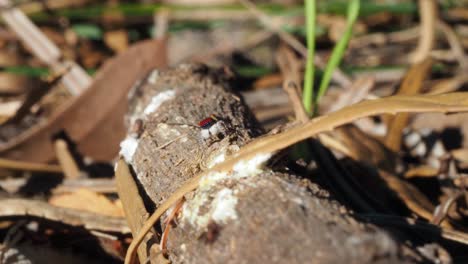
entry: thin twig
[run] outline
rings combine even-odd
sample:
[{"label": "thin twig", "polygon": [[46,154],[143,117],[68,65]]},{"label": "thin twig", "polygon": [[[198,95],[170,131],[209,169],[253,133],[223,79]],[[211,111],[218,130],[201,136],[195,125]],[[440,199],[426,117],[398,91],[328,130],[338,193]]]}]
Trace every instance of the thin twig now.
[{"label": "thin twig", "polygon": [[176,217],[182,207],[183,203],[184,205],[185,198],[181,198],[176,204],[171,213],[167,218],[165,222],[166,226],[161,237],[160,244],[160,249],[165,255],[167,241],[170,229],[171,229],[172,223]]},{"label": "thin twig", "polygon": [[451,27],[441,20],[439,20],[437,24],[437,25],[442,31],[446,37],[447,40],[454,55],[460,66],[464,69],[468,69],[468,58],[467,58],[463,47],[458,37],[454,31]]},{"label": "thin twig", "polygon": [[75,179],[81,176],[81,172],[78,166],[68,148],[68,145],[66,141],[62,139],[57,139],[54,143],[55,150],[57,158],[63,170],[65,177],[69,179]]},{"label": "thin twig", "polygon": [[99,230],[109,232],[116,232],[126,234],[130,232],[130,230],[126,224],[124,219],[120,217],[112,217],[74,209],[57,207],[51,205],[46,202],[26,199],[3,199],[0,203],[0,217],[16,217],[20,216],[31,217],[36,217],[58,222],[77,227],[82,227],[89,230]]},{"label": "thin twig", "polygon": [[70,68],[70,71],[65,74],[61,80],[70,93],[74,95],[80,95],[91,83],[92,79],[80,66],[73,62],[62,60],[62,55],[58,47],[42,33],[38,27],[19,9],[11,6],[11,2],[8,0],[2,0],[0,3],[0,15],[8,26],[15,32],[25,45],[29,47],[33,54],[40,60],[49,66],[53,72],[62,72],[63,69]]},{"label": "thin twig", "polygon": [[300,82],[299,71],[299,65],[294,57],[294,55],[287,47],[282,47],[279,51],[277,57],[277,63],[283,76],[283,89],[287,92],[295,113],[296,119],[297,120],[303,123],[309,120],[309,117],[305,109],[300,96],[298,89],[298,83]]},{"label": "thin twig", "polygon": [[447,216],[450,209],[455,203],[458,199],[464,197],[464,193],[462,192],[457,192],[457,193],[450,195],[447,199],[440,203],[440,205],[436,207],[433,214],[433,218],[431,219],[431,223],[436,225],[440,225],[442,222]]},{"label": "thin twig", "polygon": [[56,165],[51,165],[39,163],[26,162],[13,160],[3,159],[0,158],[0,168],[19,170],[32,171],[43,172],[62,173],[62,169],[60,166]]}]

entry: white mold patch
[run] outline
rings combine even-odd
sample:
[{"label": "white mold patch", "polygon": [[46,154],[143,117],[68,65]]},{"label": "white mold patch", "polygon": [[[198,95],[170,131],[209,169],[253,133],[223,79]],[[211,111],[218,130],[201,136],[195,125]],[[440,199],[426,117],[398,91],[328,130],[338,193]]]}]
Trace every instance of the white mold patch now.
[{"label": "white mold patch", "polygon": [[199,182],[199,187],[201,191],[203,191],[210,187],[217,182],[223,180],[231,178],[233,178],[232,175],[225,172],[216,172],[216,171],[208,174],[201,178]]},{"label": "white mold patch", "polygon": [[[209,197],[209,193],[206,189],[203,191],[197,194],[195,198],[189,202],[184,204],[182,214],[182,220],[188,222],[193,226],[199,228],[206,228],[211,220],[225,224],[229,220],[234,220],[238,218],[237,213],[235,208],[237,204],[238,200],[231,189],[225,188],[220,190],[213,199]],[[204,206],[209,206],[207,211],[201,215],[199,210]]]},{"label": "white mold patch", "polygon": [[156,68],[155,70],[153,70],[150,74],[148,78],[148,82],[151,84],[155,84],[159,76],[159,72]]},{"label": "white mold patch", "polygon": [[[210,196],[210,189],[221,181],[228,180],[237,180],[243,178],[251,177],[257,175],[263,171],[263,166],[272,155],[268,152],[263,154],[258,154],[249,160],[242,160],[237,163],[230,172],[218,171],[211,172],[200,179],[199,186],[193,199],[184,204],[182,214],[183,222],[188,222],[193,226],[200,229],[206,227],[211,219],[219,223],[226,223],[227,220],[233,220],[237,219],[237,214],[235,208],[237,204],[237,198],[233,190],[226,188],[219,191],[212,200]],[[200,216],[200,208],[205,207],[209,210]],[[215,159],[224,160],[225,154],[217,156]]]},{"label": "white mold patch", "polygon": [[119,154],[124,157],[125,161],[130,164],[132,162],[133,156],[135,153],[138,146],[138,141],[137,139],[133,137],[127,136],[127,138],[120,143],[120,149],[121,147]]},{"label": "white mold patch", "polygon": [[231,173],[223,172],[219,172],[215,171],[208,174],[200,179],[199,188],[208,188],[212,185],[222,180],[233,179],[239,179],[253,176],[257,175],[263,171],[263,166],[271,157],[271,153],[261,153],[247,161],[243,160],[240,161],[235,164]]},{"label": "white mold patch", "polygon": [[233,220],[237,219],[237,215],[235,207],[236,207],[238,200],[234,195],[232,189],[225,188],[218,192],[212,204],[212,219],[219,223],[225,223],[229,220]]},{"label": "white mold patch", "polygon": [[144,110],[144,114],[147,115],[154,113],[163,103],[174,98],[175,96],[175,91],[173,90],[168,90],[158,94],[152,98],[150,103],[148,104]]},{"label": "white mold patch", "polygon": [[206,190],[197,194],[191,201],[185,202],[182,208],[182,224],[186,223],[186,222],[195,227],[205,227],[208,225],[210,218],[210,214],[206,213],[203,215],[200,214],[200,209],[206,204],[208,204],[209,199],[208,194]]},{"label": "white mold patch", "polygon": [[249,160],[242,160],[236,163],[233,168],[235,174],[248,175],[256,175],[263,171],[262,170],[264,163],[268,161],[271,157],[271,153],[260,153],[255,156]]}]

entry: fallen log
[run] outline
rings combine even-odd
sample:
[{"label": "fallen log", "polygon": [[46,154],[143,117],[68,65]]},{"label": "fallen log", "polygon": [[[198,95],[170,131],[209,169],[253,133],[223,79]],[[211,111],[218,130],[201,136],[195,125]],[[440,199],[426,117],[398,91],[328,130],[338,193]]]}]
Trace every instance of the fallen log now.
[{"label": "fallen log", "polygon": [[[167,242],[167,254],[172,263],[344,263],[411,263],[423,259],[416,251],[406,246],[385,231],[372,225],[360,222],[351,216],[346,208],[331,198],[328,192],[304,177],[291,174],[287,168],[274,162],[275,158],[268,154],[259,154],[249,160],[236,164],[231,172],[209,174],[202,178],[197,190],[185,196],[186,200],[177,217],[177,225],[170,230]],[[198,65],[182,65],[176,68],[162,72],[155,70],[130,93],[130,110],[126,117],[128,129],[127,137],[121,144],[121,154],[133,171],[145,200],[157,207],[186,181],[195,175],[223,161],[249,141],[261,135],[263,131],[230,82],[231,75],[227,69],[214,70]],[[124,208],[133,206],[124,202]],[[164,217],[171,215],[170,210]]]}]

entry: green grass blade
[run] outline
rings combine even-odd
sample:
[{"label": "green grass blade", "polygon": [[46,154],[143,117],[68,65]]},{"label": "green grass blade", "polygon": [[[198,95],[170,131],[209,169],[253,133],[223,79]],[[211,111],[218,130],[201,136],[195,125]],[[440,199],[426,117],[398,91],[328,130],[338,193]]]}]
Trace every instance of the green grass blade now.
[{"label": "green grass blade", "polygon": [[316,4],[315,0],[305,0],[306,31],[307,47],[308,48],[306,66],[305,74],[304,78],[303,99],[304,108],[308,114],[312,114],[312,105],[314,90],[313,83],[314,85],[314,76],[315,72],[314,65],[315,41]]},{"label": "green grass blade", "polygon": [[348,5],[347,18],[347,23],[344,35],[341,38],[334,48],[331,56],[327,64],[322,78],[317,96],[314,99],[314,107],[317,108],[317,104],[328,88],[332,75],[332,74],[341,61],[345,52],[348,43],[352,34],[352,30],[355,23],[359,14],[360,4],[360,0],[351,0]]}]

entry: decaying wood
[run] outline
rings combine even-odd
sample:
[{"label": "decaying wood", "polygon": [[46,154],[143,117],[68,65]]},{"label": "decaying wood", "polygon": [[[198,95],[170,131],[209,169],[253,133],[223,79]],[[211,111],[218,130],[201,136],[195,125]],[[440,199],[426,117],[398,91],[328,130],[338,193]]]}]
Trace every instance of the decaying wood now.
[{"label": "decaying wood", "polygon": [[468,99],[466,93],[450,93],[452,94],[417,96],[396,96],[362,102],[333,113],[326,116],[317,118],[303,125],[294,127],[285,132],[279,134],[266,136],[249,144],[242,148],[239,152],[207,171],[198,174],[188,180],[161,204],[144,225],[141,232],[134,240],[130,246],[126,258],[126,263],[131,263],[134,256],[134,251],[155,222],[177,201],[189,192],[198,188],[203,177],[208,177],[218,173],[227,173],[234,169],[237,164],[241,164],[254,158],[260,154],[260,156],[270,153],[274,153],[293,144],[322,132],[330,131],[336,127],[360,118],[368,116],[389,113],[395,114],[402,112],[459,112],[468,110]]},{"label": "decaying wood", "polygon": [[45,219],[51,221],[58,222],[77,227],[81,227],[90,230],[96,230],[108,232],[116,232],[126,234],[130,232],[130,230],[125,222],[124,218],[106,216],[78,210],[56,207],[45,202],[23,199],[2,199],[0,205],[0,217],[36,217]]},{"label": "decaying wood", "polygon": [[[168,247],[169,258],[175,263],[187,262],[194,263],[305,263],[312,261],[319,263],[338,263],[344,260],[351,263],[387,263],[416,261],[402,252],[403,245],[378,228],[360,223],[353,219],[342,206],[329,197],[329,193],[308,180],[283,172],[278,168],[261,166],[270,154],[322,131],[327,131],[357,118],[380,113],[396,113],[402,111],[466,111],[467,96],[460,98],[461,94],[438,96],[396,96],[391,98],[368,101],[313,120],[276,135],[267,136],[248,144],[235,154],[236,150],[261,133],[256,122],[237,94],[231,90],[225,73],[208,69],[202,66],[181,65],[176,69],[162,72],[154,71],[132,92],[131,109],[127,119],[130,133],[122,144],[122,152],[149,198],[158,208],[149,220],[155,219],[189,191],[197,188],[196,192],[188,196],[177,225],[169,234]],[[205,138],[196,123],[212,114],[216,116],[223,122],[224,130]],[[143,239],[141,232],[132,244],[131,249]],[[143,123],[141,131],[135,134],[135,123]],[[131,263],[131,256],[125,262]],[[145,224],[142,231],[149,227]],[[128,148],[130,141],[133,148]]]}]

